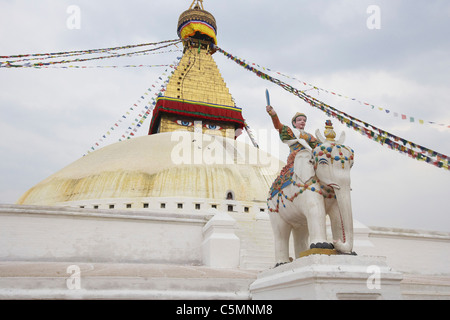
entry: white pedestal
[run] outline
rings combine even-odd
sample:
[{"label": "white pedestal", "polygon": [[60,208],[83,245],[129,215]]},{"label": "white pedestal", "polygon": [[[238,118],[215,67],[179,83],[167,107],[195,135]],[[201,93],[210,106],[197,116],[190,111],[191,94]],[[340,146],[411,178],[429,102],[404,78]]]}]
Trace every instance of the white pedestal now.
[{"label": "white pedestal", "polygon": [[210,211],[215,214],[203,228],[204,239],[202,245],[203,262],[205,266],[220,268],[238,268],[240,263],[240,239],[235,234],[236,224],[236,220],[226,213],[215,210]]},{"label": "white pedestal", "polygon": [[385,257],[371,256],[327,255],[311,255],[294,260],[296,261],[262,272],[258,275],[257,280],[250,285],[250,290],[253,300],[290,300],[295,299],[318,300],[377,299],[395,300],[401,298],[400,283],[402,279],[402,274],[387,266]]}]

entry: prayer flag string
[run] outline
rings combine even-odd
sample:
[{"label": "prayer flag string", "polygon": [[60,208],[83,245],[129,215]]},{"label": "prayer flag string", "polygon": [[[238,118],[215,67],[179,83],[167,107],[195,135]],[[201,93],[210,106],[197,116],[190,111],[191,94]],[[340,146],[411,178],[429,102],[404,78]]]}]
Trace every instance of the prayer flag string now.
[{"label": "prayer flag string", "polygon": [[[86,65],[87,66],[73,65],[68,66],[63,64],[53,65],[47,65],[43,66],[37,65],[32,65],[27,62],[23,65],[26,67],[32,67],[38,69],[46,69],[53,68],[68,69],[73,68],[77,69],[96,68],[119,68],[128,67],[126,68],[135,67],[151,67],[166,66],[170,65],[146,65],[142,64],[138,65],[118,65],[104,66],[100,65],[96,66]],[[168,53],[177,52],[182,52],[182,49],[173,49],[175,50],[170,50],[155,52],[146,52],[138,54],[133,54],[133,56],[150,55],[164,54]],[[47,58],[35,58],[31,59],[16,60],[15,62],[20,61],[42,60]]]},{"label": "prayer flag string", "polygon": [[[154,51],[162,49],[182,42],[182,40],[178,40],[177,42],[170,42],[161,46],[155,48],[123,53],[118,53],[114,54],[107,50],[100,52],[105,53],[109,54],[105,56],[84,58],[69,60],[50,61],[46,61],[35,63],[30,63],[27,59],[19,60],[22,63],[16,63],[16,61],[8,60],[4,61],[0,61],[0,68],[28,68],[32,67],[36,68],[54,65],[70,63],[75,63],[95,60],[104,59],[123,57],[125,56],[130,57],[132,56],[149,54]],[[44,58],[38,58],[39,60],[44,59],[44,60],[56,58],[64,57],[64,55],[57,55]],[[92,51],[88,54],[93,53]]]},{"label": "prayer flag string", "polygon": [[[150,114],[155,106],[157,97],[161,96],[165,90],[171,76],[178,66],[181,57],[178,57],[176,61],[169,66],[174,70],[169,72],[169,68],[166,69],[153,85],[150,86],[137,100],[114,124],[110,126],[109,130],[98,139],[83,156],[84,156],[92,152],[101,147],[105,142],[127,119],[131,119],[131,123],[119,137],[118,141],[130,139],[136,135],[136,134]],[[138,111],[141,104],[145,105]]]},{"label": "prayer flag string", "polygon": [[145,67],[149,68],[160,67],[166,67],[171,66],[170,64],[150,65],[146,65],[142,64],[140,65],[118,65],[100,66],[102,65],[92,66],[87,65],[81,66],[76,65],[62,66],[52,66],[36,67],[34,68],[41,69],[48,69],[52,68],[63,69],[89,69],[98,68],[96,69],[103,68],[138,68]]},{"label": "prayer flag string", "polygon": [[255,68],[220,48],[216,46],[216,50],[220,52],[228,58],[232,60],[247,70],[252,72],[261,78],[272,82],[298,97],[312,106],[326,113],[329,117],[333,117],[350,128],[372,140],[386,146],[391,149],[407,155],[411,158],[431,164],[437,167],[449,170],[449,163],[450,157],[400,137],[378,128],[366,122],[362,121],[319,100],[308,95],[303,91],[297,89]]},{"label": "prayer flag string", "polygon": [[243,63],[247,64],[249,66],[256,66],[256,67],[264,70],[264,72],[270,72],[274,74],[280,75],[286,78],[294,80],[305,86],[311,87],[309,89],[300,91],[305,92],[311,90],[315,90],[323,92],[342,98],[349,99],[353,101],[358,103],[363,106],[369,107],[373,110],[385,111],[384,112],[385,115],[390,115],[394,117],[399,119],[408,121],[411,123],[417,123],[422,124],[426,123],[433,126],[433,127],[450,128],[450,124],[439,123],[439,122],[420,119],[419,117],[412,115],[408,115],[383,107],[376,106],[370,103],[342,94],[336,92],[321,88],[315,85],[296,78],[296,77],[291,76],[260,65],[256,63],[243,59],[241,59]]},{"label": "prayer flag string", "polygon": [[148,43],[133,45],[128,45],[124,46],[107,48],[72,51],[65,52],[49,53],[25,54],[20,55],[0,56],[0,59],[12,59],[28,57],[57,56],[62,56],[83,54],[102,53],[111,51],[115,51],[125,49],[129,49],[133,48],[153,45],[157,45],[165,43],[176,43],[180,42],[180,39],[175,39],[173,40],[167,40],[159,42],[152,43]]}]

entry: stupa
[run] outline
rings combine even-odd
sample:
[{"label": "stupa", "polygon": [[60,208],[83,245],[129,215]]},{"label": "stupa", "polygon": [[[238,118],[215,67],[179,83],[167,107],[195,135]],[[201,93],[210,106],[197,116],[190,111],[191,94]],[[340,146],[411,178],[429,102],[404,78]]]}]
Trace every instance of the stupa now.
[{"label": "stupa", "polygon": [[[193,1],[190,8],[180,15],[177,28],[178,34],[183,41],[184,51],[178,67],[171,76],[164,95],[158,97],[147,135],[115,143],[92,152],[70,164],[28,190],[16,203],[22,205],[58,206],[82,209],[105,209],[111,212],[124,210],[144,212],[206,214],[212,209],[231,214],[239,221],[245,221],[246,226],[258,216],[267,215],[267,193],[272,182],[283,165],[281,161],[251,144],[236,140],[245,125],[241,107],[237,106],[227,87],[213,58],[217,27],[215,18],[203,8],[202,2]],[[266,259],[265,265],[270,266],[273,259]],[[267,229],[267,236],[271,238],[270,225]],[[272,254],[271,242],[266,249]]]},{"label": "stupa", "polygon": [[[161,203],[166,209],[172,205],[160,198],[182,199],[186,197],[208,202],[216,208],[223,199],[243,201],[242,210],[248,211],[257,203],[257,210],[264,209],[269,187],[276,171],[268,175],[267,165],[259,165],[256,160],[252,165],[245,157],[245,153],[262,153],[252,147],[233,140],[241,133],[245,125],[242,109],[236,105],[221,75],[213,57],[217,26],[214,16],[203,9],[202,3],[194,1],[189,9],[180,14],[177,28],[178,34],[184,41],[184,52],[178,67],[170,79],[165,94],[157,99],[149,129],[149,135],[110,145],[87,155],[54,174],[29,190],[18,200],[17,204],[58,205],[67,205],[86,208],[137,209],[146,208],[161,209]],[[182,163],[175,153],[177,146],[193,156]],[[191,135],[193,139],[177,137],[173,134],[181,131]],[[198,134],[205,134],[209,137],[202,142],[193,137]],[[201,147],[200,160],[193,158]],[[216,137],[213,142],[209,136]]]}]

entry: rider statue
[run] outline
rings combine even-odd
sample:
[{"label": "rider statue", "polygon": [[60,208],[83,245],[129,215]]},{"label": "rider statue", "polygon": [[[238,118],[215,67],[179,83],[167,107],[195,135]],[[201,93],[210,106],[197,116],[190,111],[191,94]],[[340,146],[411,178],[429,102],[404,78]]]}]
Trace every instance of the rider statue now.
[{"label": "rider statue", "polygon": [[[317,146],[318,142],[316,138],[304,130],[306,124],[307,118],[304,113],[297,112],[292,119],[292,126],[297,129],[300,131],[298,138],[294,133],[290,127],[282,124],[272,106],[266,106],[266,110],[271,117],[274,127],[279,133],[281,141],[289,146],[290,150],[286,166],[282,169],[280,174],[274,182],[270,190],[269,199],[273,198],[281,189],[292,183],[293,169],[294,160],[298,151],[305,149],[305,143],[313,149]],[[271,211],[275,211],[277,210],[269,209]]]}]

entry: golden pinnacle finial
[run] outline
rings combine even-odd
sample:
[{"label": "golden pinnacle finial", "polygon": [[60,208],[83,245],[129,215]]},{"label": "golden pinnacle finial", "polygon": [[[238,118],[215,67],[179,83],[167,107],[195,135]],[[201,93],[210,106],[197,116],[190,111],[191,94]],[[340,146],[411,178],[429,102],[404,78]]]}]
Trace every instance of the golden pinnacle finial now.
[{"label": "golden pinnacle finial", "polygon": [[[203,8],[203,0],[193,0],[189,8],[182,13],[179,18],[177,28],[177,33],[180,38],[184,40],[189,38],[191,40],[196,42],[197,48],[199,42],[205,42],[205,47],[212,42],[217,46],[217,27],[215,17]],[[183,44],[185,47],[191,43],[191,41],[184,41]]]},{"label": "golden pinnacle finial", "polygon": [[[189,9],[191,10],[193,7],[194,5],[194,9],[197,8],[203,10],[204,10],[203,4],[203,0],[193,0],[193,1],[190,6]],[[196,3],[195,7],[194,4],[194,3]]]},{"label": "golden pinnacle finial", "polygon": [[325,129],[324,134],[326,138],[326,140],[331,141],[335,141],[334,138],[336,137],[336,133],[334,132],[333,127],[331,120],[327,120],[325,124]]}]

